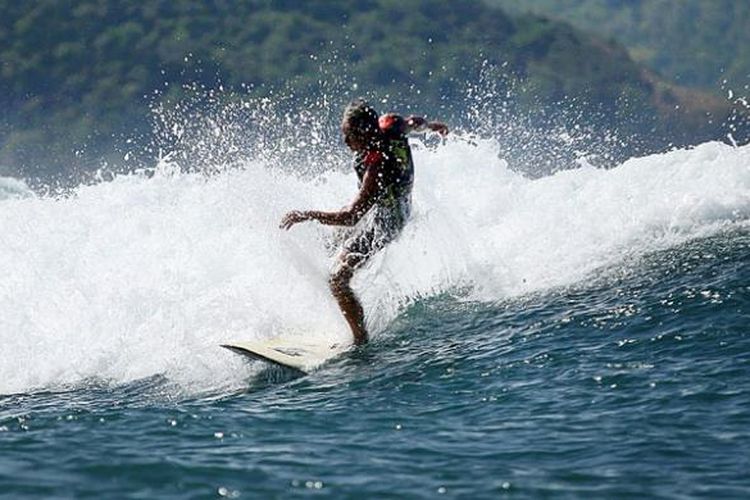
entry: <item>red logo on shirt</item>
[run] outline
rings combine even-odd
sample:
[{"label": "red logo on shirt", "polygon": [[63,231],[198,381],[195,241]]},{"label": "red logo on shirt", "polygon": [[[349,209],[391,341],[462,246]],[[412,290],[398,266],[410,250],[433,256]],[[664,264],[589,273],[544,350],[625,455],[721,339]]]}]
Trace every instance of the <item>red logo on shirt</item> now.
[{"label": "red logo on shirt", "polygon": [[383,156],[381,152],[376,150],[367,152],[364,158],[364,163],[367,167],[372,166],[379,164],[382,160]]}]

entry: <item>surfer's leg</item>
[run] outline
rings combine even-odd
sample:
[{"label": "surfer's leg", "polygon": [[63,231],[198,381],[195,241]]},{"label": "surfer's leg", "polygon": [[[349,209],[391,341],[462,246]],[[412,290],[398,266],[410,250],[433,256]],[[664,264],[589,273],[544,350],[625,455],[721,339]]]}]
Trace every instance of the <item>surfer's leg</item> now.
[{"label": "surfer's leg", "polygon": [[352,331],[355,344],[359,345],[364,344],[368,341],[368,334],[366,328],[363,307],[351,288],[350,284],[355,270],[363,265],[376,253],[382,249],[399,234],[408,215],[400,206],[373,211],[370,220],[345,241],[339,254],[336,265],[329,279],[330,288],[342,312]]},{"label": "surfer's leg", "polygon": [[346,254],[342,254],[339,262],[329,280],[330,289],[351,329],[354,339],[354,344],[361,345],[367,343],[368,339],[368,335],[365,324],[364,311],[360,302],[354,293],[350,285],[354,268],[358,262],[353,267],[347,261],[347,257],[352,257]]}]

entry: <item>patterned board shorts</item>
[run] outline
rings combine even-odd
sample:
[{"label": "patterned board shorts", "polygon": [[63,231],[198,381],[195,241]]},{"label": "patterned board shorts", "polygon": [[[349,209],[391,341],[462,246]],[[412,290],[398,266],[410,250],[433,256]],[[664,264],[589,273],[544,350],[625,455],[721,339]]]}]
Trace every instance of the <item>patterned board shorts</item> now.
[{"label": "patterned board shorts", "polygon": [[411,210],[411,202],[410,197],[404,196],[388,206],[377,204],[373,206],[358,224],[343,235],[343,242],[340,246],[338,266],[345,263],[352,268],[358,267],[365,263],[368,259],[398,237],[408,220]]}]

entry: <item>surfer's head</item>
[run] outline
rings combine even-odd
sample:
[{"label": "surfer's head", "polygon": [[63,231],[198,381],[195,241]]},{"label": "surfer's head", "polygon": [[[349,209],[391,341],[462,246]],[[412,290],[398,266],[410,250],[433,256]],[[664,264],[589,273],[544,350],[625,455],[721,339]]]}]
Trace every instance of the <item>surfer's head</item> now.
[{"label": "surfer's head", "polygon": [[342,131],[346,144],[354,151],[363,151],[367,149],[369,145],[378,140],[381,136],[378,119],[378,113],[364,100],[360,98],[351,102],[345,109],[342,121]]}]

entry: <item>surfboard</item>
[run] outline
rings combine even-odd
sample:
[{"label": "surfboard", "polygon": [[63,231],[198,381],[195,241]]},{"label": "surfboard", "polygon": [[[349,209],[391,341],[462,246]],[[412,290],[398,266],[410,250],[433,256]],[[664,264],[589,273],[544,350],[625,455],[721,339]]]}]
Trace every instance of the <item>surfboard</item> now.
[{"label": "surfboard", "polygon": [[273,339],[264,341],[235,341],[221,344],[221,346],[239,354],[258,360],[299,371],[307,374],[324,363],[347,350],[349,346],[340,344],[306,344],[280,339]]}]

